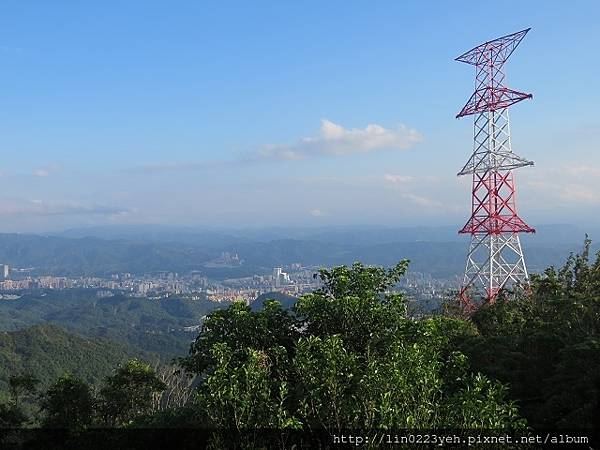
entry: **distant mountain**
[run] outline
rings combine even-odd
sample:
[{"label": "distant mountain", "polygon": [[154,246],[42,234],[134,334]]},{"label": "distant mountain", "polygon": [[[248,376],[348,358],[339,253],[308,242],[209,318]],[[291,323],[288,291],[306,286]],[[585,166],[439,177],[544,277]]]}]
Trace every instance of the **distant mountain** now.
[{"label": "distant mountain", "polygon": [[[405,258],[410,260],[409,270],[429,274],[438,278],[447,278],[463,273],[469,237],[463,236],[461,241],[445,242],[422,241],[416,242],[393,242],[378,244],[362,245],[288,239],[266,242],[256,242],[240,244],[227,250],[237,252],[245,259],[247,266],[266,267],[276,267],[297,262],[306,265],[330,266],[344,264],[351,264],[358,260],[365,264],[390,266]],[[577,252],[582,248],[583,236],[577,244],[553,243],[537,243],[532,238],[524,240],[523,245],[528,266],[532,271],[540,271],[551,265],[562,265],[570,252]],[[600,248],[596,243],[593,250]]]},{"label": "distant mountain", "polygon": [[59,275],[104,275],[116,272],[130,272],[139,273],[165,270],[178,271],[188,271],[201,268],[203,263],[215,257],[217,253],[181,243],[164,243],[118,240],[105,240],[94,237],[79,238],[75,239],[52,236],[47,236],[12,234],[0,234],[0,262],[23,268],[32,267],[41,272]]},{"label": "distant mountain", "polygon": [[56,326],[48,324],[34,326],[17,331],[0,332],[0,391],[5,393],[8,389],[8,380],[10,376],[22,374],[33,374],[41,380],[40,388],[47,388],[51,382],[66,372],[70,372],[93,384],[100,381],[106,376],[120,363],[131,357],[134,353],[124,347],[109,340],[100,338],[86,338],[68,332]]},{"label": "distant mountain", "polygon": [[[67,231],[61,236],[46,236],[11,234],[0,234],[0,262],[19,267],[34,267],[37,273],[71,276],[88,275],[106,275],[117,272],[152,273],[163,271],[185,273],[195,270],[212,279],[219,280],[271,273],[273,267],[297,263],[309,266],[328,266],[351,263],[358,260],[372,265],[393,265],[401,258],[411,259],[410,270],[426,273],[443,278],[453,276],[462,272],[469,240],[468,236],[458,234],[455,227],[423,227],[401,228],[368,227],[294,228],[277,228],[257,230],[231,230],[219,231],[188,228],[152,226],[122,226],[118,227],[100,227]],[[528,264],[533,271],[541,270],[549,265],[562,263],[568,253],[580,249],[587,231],[593,239],[598,236],[593,248],[598,248],[600,233],[568,225],[543,225],[537,227],[537,234],[521,236]],[[223,251],[238,254],[245,264],[233,267],[209,267],[206,263],[219,257]]]},{"label": "distant mountain", "polygon": [[[76,238],[93,237],[111,240],[121,240],[153,242],[178,242],[200,246],[210,249],[217,249],[228,246],[252,242],[265,242],[281,240],[301,240],[325,242],[338,244],[371,245],[393,242],[415,242],[419,241],[436,242],[446,242],[463,241],[464,237],[457,233],[462,223],[450,226],[432,226],[392,227],[369,225],[314,227],[274,227],[227,229],[211,229],[196,227],[185,227],[158,225],[124,225],[102,226],[72,229],[51,235],[61,237]],[[532,224],[536,227],[535,241],[539,243],[551,243],[572,244],[581,242],[586,232],[594,239],[600,240],[600,225],[584,227],[568,224]]]},{"label": "distant mountain", "polygon": [[51,236],[74,239],[91,238],[97,238],[105,240],[121,240],[137,242],[166,244],[175,243],[191,245],[205,248],[210,251],[218,250],[225,246],[242,242],[246,242],[253,238],[241,236],[234,232],[209,230],[189,227],[154,225],[115,225],[113,226],[101,226],[71,229],[58,233],[52,233]]}]

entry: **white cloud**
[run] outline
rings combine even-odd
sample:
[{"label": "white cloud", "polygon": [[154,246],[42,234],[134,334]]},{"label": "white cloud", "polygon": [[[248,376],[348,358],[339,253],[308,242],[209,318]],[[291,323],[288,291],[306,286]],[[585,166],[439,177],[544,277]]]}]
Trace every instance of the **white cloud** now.
[{"label": "white cloud", "polygon": [[583,176],[587,175],[592,176],[600,176],[600,167],[584,166],[566,166],[565,171],[568,175],[577,176]]},{"label": "white cloud", "polygon": [[295,144],[285,145],[278,144],[265,146],[257,152],[256,157],[260,159],[291,160],[305,159],[310,157],[327,155],[332,156],[340,156],[359,153],[367,153],[382,150],[402,150],[407,149],[422,139],[420,133],[401,124],[393,129],[388,129],[376,124],[369,124],[363,129],[347,129],[340,125],[323,118],[319,134],[314,137],[305,137]]},{"label": "white cloud", "polygon": [[90,205],[66,202],[62,203],[50,203],[37,199],[23,200],[25,199],[3,199],[0,203],[0,216],[86,216],[91,215],[110,216],[119,216],[129,213],[128,209],[99,205]]},{"label": "white cloud", "polygon": [[313,209],[309,211],[309,214],[314,217],[323,217],[328,215],[327,213],[319,209]]},{"label": "white cloud", "polygon": [[409,183],[418,183],[423,184],[438,183],[442,180],[439,177],[430,175],[422,175],[414,176],[410,175],[392,174],[387,173],[383,177],[384,181],[389,185],[400,187]]},{"label": "white cloud", "polygon": [[565,183],[557,181],[552,182],[544,181],[530,181],[526,182],[526,186],[532,187],[543,196],[545,194],[568,203],[581,204],[593,204],[600,203],[600,192],[595,188],[579,183]]},{"label": "white cloud", "polygon": [[384,174],[384,180],[392,184],[402,184],[410,182],[415,180],[415,177],[411,176],[403,175]]},{"label": "white cloud", "polygon": [[413,213],[417,214],[421,213],[434,214],[450,213],[454,214],[463,211],[464,206],[462,203],[458,204],[453,200],[443,196],[441,192],[430,191],[427,193],[401,192],[397,194],[401,199],[405,200],[405,204]]},{"label": "white cloud", "polygon": [[234,160],[229,161],[214,161],[192,162],[170,163],[147,165],[140,167],[125,170],[126,173],[136,173],[147,174],[158,173],[181,172],[211,170],[233,166],[240,164],[240,161]]},{"label": "white cloud", "polygon": [[352,182],[354,178],[350,179],[349,177],[329,176],[299,176],[293,178],[294,181],[313,184],[314,183],[338,183],[350,180]]},{"label": "white cloud", "polygon": [[34,169],[33,175],[37,177],[47,177],[59,171],[61,167],[55,164],[52,164],[47,166],[39,168],[35,170]]},{"label": "white cloud", "polygon": [[400,196],[419,206],[430,208],[434,207],[437,208],[445,208],[446,206],[441,202],[437,200],[427,197],[418,195],[411,193],[404,193]]},{"label": "white cloud", "polygon": [[559,194],[560,198],[566,201],[570,201],[578,203],[600,203],[600,193],[596,190],[594,190],[586,186],[579,184],[567,184],[567,185],[559,187]]},{"label": "white cloud", "polygon": [[[366,153],[384,150],[406,150],[423,139],[420,133],[401,124],[391,130],[376,124],[370,124],[362,129],[347,129],[336,123],[323,119],[317,136],[301,138],[296,144],[271,144],[265,145],[257,151],[240,155],[236,158],[230,160],[191,162],[173,162],[154,164],[127,170],[125,172],[142,173],[152,173],[197,171],[239,166],[251,163],[274,160],[299,160],[321,156],[341,156],[360,153]],[[36,176],[46,176],[50,174],[46,167],[35,172]]]}]

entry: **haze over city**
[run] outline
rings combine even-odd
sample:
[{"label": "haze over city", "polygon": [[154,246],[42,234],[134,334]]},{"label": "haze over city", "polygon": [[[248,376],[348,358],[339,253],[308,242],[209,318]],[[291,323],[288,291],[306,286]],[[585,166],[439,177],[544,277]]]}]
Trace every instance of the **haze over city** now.
[{"label": "haze over city", "polygon": [[[573,3],[553,2],[551,11],[534,3],[505,2],[503,9],[488,3],[418,5],[398,2],[359,3],[329,2],[253,4],[172,2],[40,3],[33,8],[20,2],[4,3],[0,8],[0,143],[4,157],[1,164],[0,232],[41,232],[108,224],[160,224],[217,227],[358,225],[462,225],[469,214],[470,178],[455,176],[472,150],[472,119],[453,119],[472,92],[473,69],[453,59],[480,41],[532,26],[526,43],[511,59],[508,69],[509,86],[535,95],[511,111],[513,150],[536,163],[518,173],[520,215],[533,225],[556,223],[598,225],[600,204],[600,123],[596,109],[600,95],[595,87],[600,67],[595,55],[599,38],[600,5],[592,0]],[[493,23],[480,19],[493,14]]]}]

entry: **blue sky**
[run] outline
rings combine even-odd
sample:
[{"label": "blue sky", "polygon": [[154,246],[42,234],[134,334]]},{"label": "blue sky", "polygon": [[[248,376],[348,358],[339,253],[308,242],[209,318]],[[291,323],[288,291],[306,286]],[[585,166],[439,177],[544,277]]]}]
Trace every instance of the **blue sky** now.
[{"label": "blue sky", "polygon": [[237,227],[275,225],[382,224],[386,225],[455,224],[458,228],[469,218],[469,179],[455,177],[472,150],[472,118],[453,119],[473,91],[473,68],[452,59],[483,41],[532,26],[532,30],[508,62],[508,85],[535,95],[533,101],[522,102],[511,109],[513,151],[536,162],[536,166],[518,171],[519,209],[525,221],[536,223],[600,223],[600,94],[597,86],[599,78],[600,7],[597,1],[515,2],[355,2],[351,1],[285,2],[73,2],[5,1],[0,4],[0,177],[0,231],[46,231],[87,225],[147,223]]}]

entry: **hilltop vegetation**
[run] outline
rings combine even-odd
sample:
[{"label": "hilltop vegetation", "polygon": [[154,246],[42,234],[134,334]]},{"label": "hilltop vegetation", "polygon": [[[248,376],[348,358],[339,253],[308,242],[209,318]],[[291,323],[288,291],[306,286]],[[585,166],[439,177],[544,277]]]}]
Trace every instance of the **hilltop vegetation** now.
[{"label": "hilltop vegetation", "polygon": [[186,352],[194,335],[184,331],[184,327],[201,325],[202,317],[219,305],[209,301],[172,298],[156,300],[129,297],[122,295],[106,298],[98,298],[92,290],[61,290],[27,294],[18,300],[0,301],[0,330],[12,331],[42,323],[52,323],[83,336],[105,338],[120,343],[138,354],[145,352],[155,354],[165,360],[169,360]]},{"label": "hilltop vegetation", "polygon": [[[187,428],[224,430],[212,436],[216,448],[227,447],[237,432],[266,428],[270,429],[337,432],[348,428],[373,429],[428,429],[490,430],[521,433],[539,429],[591,431],[598,426],[600,395],[600,254],[590,263],[588,241],[582,254],[570,257],[562,269],[549,268],[542,274],[532,277],[531,291],[502,296],[495,304],[482,307],[472,318],[442,314],[416,318],[408,317],[404,295],[389,290],[407,270],[407,260],[388,269],[357,264],[319,270],[323,287],[298,299],[290,311],[274,300],[266,300],[262,309],[254,310],[241,302],[209,314],[188,352],[171,369],[154,372],[149,365],[134,360],[119,366],[95,391],[84,380],[68,375],[58,379],[42,397],[40,419],[24,417],[13,392],[25,392],[32,387],[29,379],[12,380],[10,401],[0,407],[0,420],[19,420],[23,423],[53,424],[75,430],[105,426],[132,428]],[[253,433],[247,445],[270,446],[273,436]],[[70,404],[89,405],[75,413]],[[75,391],[82,401],[74,401]]]},{"label": "hilltop vegetation", "polygon": [[269,292],[259,295],[250,305],[252,310],[256,311],[262,309],[266,300],[275,300],[279,302],[284,309],[288,309],[293,307],[296,302],[297,302],[298,298],[281,292],[273,291],[275,292]]},{"label": "hilltop vegetation", "polygon": [[0,393],[6,397],[9,390],[9,380],[11,376],[23,374],[33,374],[40,382],[39,387],[44,390],[57,378],[67,372],[73,373],[89,384],[96,384],[111,372],[114,367],[130,358],[134,355],[132,351],[107,339],[95,338],[86,338],[69,333],[62,329],[52,325],[44,324],[17,331],[7,332],[0,332]]},{"label": "hilltop vegetation", "polygon": [[590,241],[586,241],[583,253],[570,257],[561,269],[549,268],[542,274],[532,276],[532,293],[512,300],[505,300],[479,309],[472,319],[477,331],[475,335],[459,343],[462,351],[469,356],[473,368],[510,385],[513,398],[518,399],[522,412],[533,426],[548,428],[572,428],[600,426],[600,251],[592,264],[589,260]]}]

